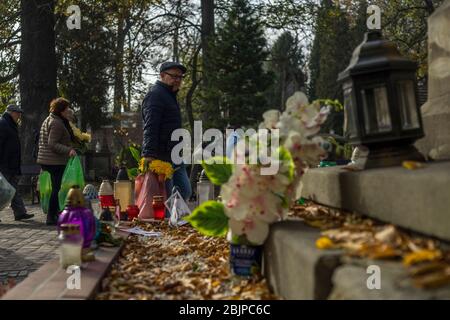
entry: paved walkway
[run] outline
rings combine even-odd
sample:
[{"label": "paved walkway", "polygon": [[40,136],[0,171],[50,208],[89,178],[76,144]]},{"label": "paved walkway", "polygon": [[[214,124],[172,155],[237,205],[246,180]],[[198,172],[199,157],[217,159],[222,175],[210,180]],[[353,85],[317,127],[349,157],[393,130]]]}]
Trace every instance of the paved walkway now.
[{"label": "paved walkway", "polygon": [[[58,256],[58,245],[56,227],[46,226],[45,221],[46,217],[38,205],[30,205],[26,207],[29,213],[35,214],[35,217],[27,221],[14,221],[12,210],[8,208],[0,212],[0,283],[4,282],[8,279],[13,278],[17,284],[24,279],[31,273],[39,269],[42,265]],[[188,205],[192,211],[196,207],[195,203],[188,202]]]},{"label": "paved walkway", "polygon": [[25,222],[20,222],[14,221],[12,210],[8,208],[0,212],[0,283],[12,278],[18,283],[27,277],[31,273],[38,269],[48,261],[56,257],[58,245],[56,227],[48,226],[45,225],[45,216],[38,205],[27,206],[28,212],[36,215],[35,217]]}]

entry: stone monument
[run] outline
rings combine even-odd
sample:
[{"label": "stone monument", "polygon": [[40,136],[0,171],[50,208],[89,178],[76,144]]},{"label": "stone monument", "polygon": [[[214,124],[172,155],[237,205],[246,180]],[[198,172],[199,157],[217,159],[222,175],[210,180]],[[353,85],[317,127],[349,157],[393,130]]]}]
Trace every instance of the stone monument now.
[{"label": "stone monument", "polygon": [[423,118],[425,137],[417,142],[416,146],[424,155],[430,159],[439,160],[450,159],[450,0],[446,0],[429,18],[428,25],[428,44],[429,54],[428,59],[429,63],[428,86],[429,95],[428,100],[421,108]]}]

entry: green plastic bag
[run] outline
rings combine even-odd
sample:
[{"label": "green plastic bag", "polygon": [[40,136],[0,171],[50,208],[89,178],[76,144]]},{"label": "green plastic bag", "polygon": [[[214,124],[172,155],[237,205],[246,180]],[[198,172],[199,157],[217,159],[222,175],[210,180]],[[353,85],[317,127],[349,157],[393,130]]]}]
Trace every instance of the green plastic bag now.
[{"label": "green plastic bag", "polygon": [[58,195],[59,197],[59,201],[60,211],[64,210],[66,198],[69,190],[75,185],[79,186],[82,191],[84,189],[85,183],[82,165],[79,157],[75,156],[70,159],[65,169],[62,180],[61,187]]},{"label": "green plastic bag", "polygon": [[49,172],[47,171],[42,171],[39,177],[39,185],[40,199],[41,207],[44,213],[47,214],[48,212],[49,204],[51,196],[52,190],[51,177]]}]

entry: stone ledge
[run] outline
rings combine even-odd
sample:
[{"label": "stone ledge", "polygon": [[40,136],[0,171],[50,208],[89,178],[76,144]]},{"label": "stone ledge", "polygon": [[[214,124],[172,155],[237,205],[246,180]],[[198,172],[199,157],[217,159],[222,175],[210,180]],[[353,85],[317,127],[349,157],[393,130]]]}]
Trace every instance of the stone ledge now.
[{"label": "stone ledge", "polygon": [[323,205],[346,210],[364,215],[422,233],[450,241],[450,162],[439,162],[435,163],[428,163],[426,168],[418,170],[409,170],[399,167],[366,170],[359,172],[348,172],[339,167],[333,167],[312,169],[306,172],[303,178],[303,185],[302,196]]},{"label": "stone ledge", "polygon": [[60,267],[58,259],[54,259],[48,262],[11,290],[1,299],[4,300],[85,300],[92,299],[99,288],[102,280],[120,253],[124,245],[123,243],[122,246],[109,248],[101,247],[95,251],[96,260],[92,262],[84,263],[81,269],[81,290],[71,290],[67,289],[66,281],[70,275],[65,270]]},{"label": "stone ledge", "polygon": [[326,299],[331,291],[332,287],[332,276],[334,271],[340,264],[340,251],[336,250],[322,251],[316,249],[315,242],[320,236],[320,230],[306,226],[302,221],[288,221],[277,223],[272,225],[270,235],[266,242],[264,254],[264,273],[270,286],[274,293],[286,299],[299,300]]},{"label": "stone ledge", "polygon": [[[264,274],[272,290],[284,299],[295,300],[330,299],[337,300],[385,299],[389,300],[398,299],[420,299],[424,300],[443,299],[450,299],[450,287],[448,286],[439,289],[425,290],[414,287],[406,269],[400,261],[391,261],[348,258],[342,250],[320,250],[316,248],[315,242],[320,236],[320,230],[306,226],[301,220],[291,220],[271,225],[270,235],[265,245],[264,260]],[[368,290],[367,281],[370,275],[366,273],[369,265],[376,265],[380,267],[381,273],[381,290]]]},{"label": "stone ledge", "polygon": [[[333,290],[329,298],[331,300],[429,300],[435,300],[450,299],[450,289],[448,286],[437,289],[429,290],[421,289],[414,287],[405,267],[399,262],[360,260],[353,260],[336,269],[333,279]],[[366,270],[369,265],[377,265],[380,269],[381,289],[368,289],[367,284],[367,280],[370,275]]]}]

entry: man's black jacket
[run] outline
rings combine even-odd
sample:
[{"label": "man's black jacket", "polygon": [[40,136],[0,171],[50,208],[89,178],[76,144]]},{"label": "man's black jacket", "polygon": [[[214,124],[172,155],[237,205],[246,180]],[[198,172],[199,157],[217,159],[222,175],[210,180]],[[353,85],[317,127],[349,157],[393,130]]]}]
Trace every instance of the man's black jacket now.
[{"label": "man's black jacket", "polygon": [[3,174],[16,175],[21,175],[21,146],[19,136],[18,128],[11,115],[5,112],[0,119],[0,170]]},{"label": "man's black jacket", "polygon": [[178,141],[171,141],[172,132],[177,129],[181,128],[182,124],[180,107],[177,101],[176,93],[168,86],[158,80],[144,99],[142,107],[142,112],[144,132],[143,138],[142,155],[145,157],[151,157],[165,161],[171,161],[171,151]]}]

